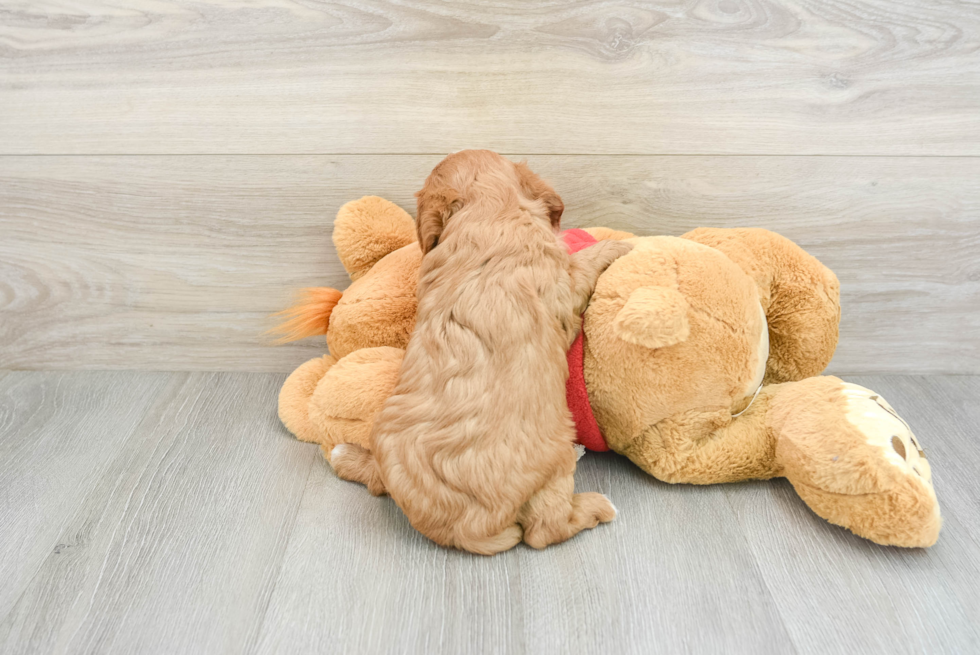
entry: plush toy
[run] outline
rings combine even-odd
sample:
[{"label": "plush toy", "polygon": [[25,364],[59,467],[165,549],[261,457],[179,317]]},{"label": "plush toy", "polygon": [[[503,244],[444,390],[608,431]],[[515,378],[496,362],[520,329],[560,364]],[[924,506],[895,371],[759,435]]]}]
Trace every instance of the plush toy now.
[{"label": "plush toy", "polygon": [[[568,396],[582,443],[595,450],[612,449],[664,482],[702,484],[785,477],[816,514],[876,543],[910,547],[931,546],[942,525],[928,461],[908,425],[878,393],[833,377],[816,377],[831,360],[838,336],[839,290],[835,274],[789,240],[763,229],[697,229],[681,237],[639,237],[605,228],[592,228],[565,235],[569,248],[579,248],[596,239],[628,239],[635,247],[602,274],[584,318],[583,332],[571,350]],[[339,442],[367,446],[372,422],[394,385],[403,352],[416,320],[415,282],[421,258],[411,217],[391,202],[367,196],[340,208],[332,234],[340,259],[353,280],[348,290],[309,289],[305,299],[286,312],[285,340],[325,333],[330,354],[302,364],[285,382],[278,401],[281,420],[299,439],[320,444],[326,458]]]}]

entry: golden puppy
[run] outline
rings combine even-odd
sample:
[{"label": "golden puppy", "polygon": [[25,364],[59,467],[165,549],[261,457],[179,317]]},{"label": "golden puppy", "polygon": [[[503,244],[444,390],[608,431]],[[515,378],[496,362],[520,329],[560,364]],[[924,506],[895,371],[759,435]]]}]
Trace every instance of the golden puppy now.
[{"label": "golden puppy", "polygon": [[418,196],[417,232],[424,255],[419,277],[417,322],[405,353],[396,387],[376,419],[371,436],[371,452],[354,445],[339,445],[331,452],[331,462],[340,477],[365,483],[374,494],[389,493],[417,530],[439,544],[490,555],[510,548],[523,540],[538,549],[615,518],[615,508],[601,493],[574,493],[574,425],[566,403],[567,351],[580,325],[580,318],[600,273],[632,246],[605,240],[571,256],[557,237],[563,205],[555,190],[528,169],[489,151],[463,151],[446,157],[430,174]]}]

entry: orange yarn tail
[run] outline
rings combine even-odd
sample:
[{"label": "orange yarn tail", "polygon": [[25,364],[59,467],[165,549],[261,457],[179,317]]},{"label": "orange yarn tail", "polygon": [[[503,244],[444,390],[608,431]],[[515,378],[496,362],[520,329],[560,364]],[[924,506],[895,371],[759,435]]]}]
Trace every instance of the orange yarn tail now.
[{"label": "orange yarn tail", "polygon": [[282,335],[275,341],[279,345],[307,337],[326,334],[331,314],[334,308],[342,297],[342,293],[335,289],[322,287],[320,288],[308,288],[301,290],[299,299],[292,307],[272,315],[286,319],[282,324],[268,331],[268,334],[275,334]]}]

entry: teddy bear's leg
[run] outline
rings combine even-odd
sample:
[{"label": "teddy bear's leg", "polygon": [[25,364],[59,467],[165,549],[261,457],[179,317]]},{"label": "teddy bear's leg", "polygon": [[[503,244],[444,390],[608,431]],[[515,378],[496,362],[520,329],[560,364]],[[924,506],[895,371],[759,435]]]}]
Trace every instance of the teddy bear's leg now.
[{"label": "teddy bear's leg", "polygon": [[930,466],[918,441],[907,424],[880,395],[868,389],[830,377],[819,377],[788,384],[773,402],[768,421],[776,438],[776,462],[801,497],[818,515],[878,544],[925,548],[935,543],[941,526],[940,509],[932,483]]},{"label": "teddy bear's leg", "polygon": [[278,398],[279,417],[287,429],[301,441],[320,443],[324,437],[318,426],[311,423],[309,415],[309,402],[318,384],[327,372],[337,361],[329,355],[306,361],[289,375],[282,387]]},{"label": "teddy bear's leg", "polygon": [[770,350],[765,379],[766,384],[799,380],[819,374],[831,360],[837,343],[840,314],[838,281],[834,273],[790,240],[767,230],[754,228],[745,229],[698,228],[682,237],[716,248],[742,268],[757,284],[768,323]]},{"label": "teddy bear's leg", "polygon": [[358,350],[342,358],[326,371],[309,397],[308,408],[309,422],[315,429],[322,452],[329,461],[333,448],[339,444],[356,444],[366,449],[370,449],[369,436],[374,420],[394,388],[404,352],[400,349],[389,347],[377,347]]},{"label": "teddy bear's leg", "polygon": [[342,205],[335,219],[333,230],[333,241],[341,262],[354,282],[358,279],[387,254],[416,241],[415,223],[405,211],[393,203],[377,196],[366,196]]},{"label": "teddy bear's leg", "polygon": [[780,474],[775,459],[775,441],[766,426],[766,415],[773,398],[778,393],[780,385],[771,385],[762,388],[758,395],[739,416],[732,416],[730,409],[726,408],[710,411],[701,408],[670,417],[650,426],[629,443],[616,449],[657,479],[672,483],[709,484],[755,479],[768,479]]},{"label": "teddy bear's leg", "polygon": [[931,546],[937,539],[942,519],[931,479],[931,468],[919,443],[907,424],[878,393],[831,377],[815,377],[796,382],[765,386],[745,412],[734,418],[727,411],[711,412],[697,411],[666,419],[647,429],[620,451],[654,477],[670,483],[708,484],[758,478],[786,477],[815,514],[879,544],[912,547]]}]

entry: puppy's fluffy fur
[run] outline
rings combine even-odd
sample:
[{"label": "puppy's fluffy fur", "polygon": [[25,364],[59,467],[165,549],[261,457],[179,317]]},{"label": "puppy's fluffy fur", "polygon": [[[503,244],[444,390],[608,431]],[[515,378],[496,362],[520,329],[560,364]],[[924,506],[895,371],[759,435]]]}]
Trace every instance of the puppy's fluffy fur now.
[{"label": "puppy's fluffy fur", "polygon": [[539,549],[614,518],[615,510],[606,497],[597,493],[574,494],[574,426],[565,400],[566,352],[576,334],[582,313],[601,271],[632,246],[606,240],[570,256],[556,237],[564,204],[554,190],[527,168],[489,151],[463,151],[447,157],[432,171],[418,197],[417,231],[424,256],[419,276],[417,323],[406,350],[397,385],[376,420],[371,437],[371,452],[350,444],[336,447],[330,461],[341,477],[366,483],[373,494],[388,492],[420,532],[440,544],[483,554],[501,552],[523,541]]}]

